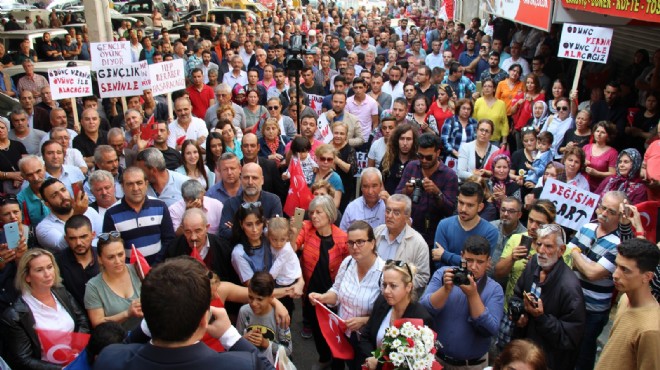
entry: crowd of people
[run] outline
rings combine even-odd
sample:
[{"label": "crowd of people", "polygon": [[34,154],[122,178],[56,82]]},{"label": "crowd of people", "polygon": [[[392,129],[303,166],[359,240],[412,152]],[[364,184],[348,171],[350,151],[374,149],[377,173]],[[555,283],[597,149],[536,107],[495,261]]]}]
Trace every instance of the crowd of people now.
[{"label": "crowd of people", "polygon": [[[437,361],[447,369],[510,369],[522,363],[532,369],[656,368],[659,358],[660,250],[655,244],[655,224],[645,228],[637,206],[660,200],[659,122],[660,52],[637,51],[632,68],[603,71],[587,64],[579,91],[568,91],[574,63],[556,58],[560,29],[543,32],[499,18],[473,19],[469,25],[432,16],[431,10],[390,0],[386,9],[340,9],[332,3],[298,8],[282,7],[257,23],[226,20],[205,39],[190,24],[174,41],[164,27],[151,38],[137,25],[123,24],[117,35],[131,41],[132,58],[153,63],[183,58],[188,88],[172,93],[172,118],[165,100],[149,91],[126,98],[126,110],[118,99],[81,98],[78,123],[71,100],[53,101],[47,79],[34,72],[37,55],[28,45],[12,60],[0,49],[2,65],[22,64],[26,76],[2,89],[19,97],[20,105],[0,120],[0,224],[0,264],[1,356],[13,369],[58,369],[36,332],[44,330],[93,334],[86,356],[96,369],[157,368],[176,359],[180,368],[217,367],[219,359],[238,368],[272,368],[278,354],[296,359],[296,342],[313,338],[319,369],[376,369],[380,366],[373,352],[381,345],[386,328],[401,318],[420,319],[437,333]],[[556,204],[540,195],[549,178],[600,196],[593,220],[576,229],[559,226]],[[348,361],[335,358],[315,314],[318,303],[338,312],[356,356]],[[313,197],[301,219],[282,211],[301,177]],[[611,335],[597,364],[598,340],[618,295],[622,295]],[[291,36],[305,34],[301,68],[293,68],[288,57]],[[293,334],[288,326],[298,298],[302,303],[302,332]],[[69,34],[84,52],[89,35]],[[61,57],[45,35],[48,57]],[[139,252],[146,264],[131,261]],[[609,77],[594,82],[592,73]]]}]

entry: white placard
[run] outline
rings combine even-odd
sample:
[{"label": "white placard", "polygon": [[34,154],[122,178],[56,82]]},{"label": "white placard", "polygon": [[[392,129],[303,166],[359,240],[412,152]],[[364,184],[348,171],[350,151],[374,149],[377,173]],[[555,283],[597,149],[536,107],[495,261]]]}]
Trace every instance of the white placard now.
[{"label": "white placard", "polygon": [[175,59],[175,60],[149,65],[149,72],[151,83],[151,89],[154,96],[162,95],[186,88],[185,73],[183,61],[182,59]]},{"label": "white placard", "polygon": [[92,66],[92,70],[96,71],[103,68],[123,66],[132,63],[132,55],[129,41],[119,41],[115,42],[105,42],[91,43],[90,47]]},{"label": "white placard", "polygon": [[79,67],[67,67],[48,70],[48,77],[53,100],[90,96],[93,95],[92,82],[90,68],[87,66],[81,66]]},{"label": "white placard", "polygon": [[[316,113],[319,117],[323,112],[322,111],[322,104],[324,97],[320,95],[312,94],[307,94],[307,95],[309,99],[310,106]],[[295,102],[290,103],[295,105]]]},{"label": "white placard", "polygon": [[138,62],[140,66],[141,85],[140,85],[142,90],[149,89],[151,89],[151,80],[149,72],[149,66],[146,60]]},{"label": "white placard", "polygon": [[330,124],[325,114],[321,114],[317,122],[317,129],[315,133],[315,138],[320,141],[321,141],[325,144],[332,142],[333,138],[332,130],[331,129]]},{"label": "white placard", "polygon": [[561,40],[559,46],[558,57],[571,59],[582,60],[587,62],[606,63],[612,43],[613,29],[609,28],[581,25],[565,23],[561,34]]},{"label": "white placard", "polygon": [[[97,81],[99,88],[100,98],[126,97],[130,96],[141,95],[143,90],[142,86],[144,75],[148,75],[148,64],[140,62],[113,67],[97,69]],[[141,68],[145,68],[143,72]]]},{"label": "white placard", "polygon": [[551,201],[555,204],[557,211],[556,222],[563,226],[577,231],[585,224],[589,222],[599,203],[599,195],[590,192],[556,180],[548,177],[539,199],[546,199]]}]

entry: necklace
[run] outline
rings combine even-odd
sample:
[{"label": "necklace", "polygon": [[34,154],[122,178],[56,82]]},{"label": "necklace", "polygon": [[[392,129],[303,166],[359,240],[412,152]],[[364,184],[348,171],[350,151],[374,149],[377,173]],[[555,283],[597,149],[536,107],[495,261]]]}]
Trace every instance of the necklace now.
[{"label": "necklace", "polygon": [[4,151],[8,151],[11,143],[8,141],[5,147],[5,144],[0,144],[0,150]]}]

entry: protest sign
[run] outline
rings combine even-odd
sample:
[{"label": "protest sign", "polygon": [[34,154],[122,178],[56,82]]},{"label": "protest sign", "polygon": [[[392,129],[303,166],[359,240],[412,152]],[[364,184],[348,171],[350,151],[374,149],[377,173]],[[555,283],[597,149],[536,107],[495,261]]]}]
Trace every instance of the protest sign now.
[{"label": "protest sign", "polygon": [[53,100],[58,100],[62,99],[89,96],[93,94],[90,68],[87,66],[83,66],[79,67],[69,67],[53,69],[48,69],[48,77]]},{"label": "protest sign", "polygon": [[613,30],[609,28],[564,23],[561,35],[561,39],[559,47],[558,57],[580,60],[590,62],[606,64],[612,42]]},{"label": "protest sign", "polygon": [[543,188],[540,199],[546,199],[551,201],[555,204],[557,211],[556,222],[563,226],[577,231],[585,224],[589,222],[599,202],[599,195],[578,188],[572,185],[548,178]]},{"label": "protest sign", "polygon": [[333,136],[330,125],[325,114],[321,114],[317,122],[317,130],[315,134],[315,138],[320,141],[326,144],[331,143]]},{"label": "protest sign", "polygon": [[322,107],[323,99],[324,97],[319,95],[313,94],[307,94],[307,95],[309,99],[310,106],[316,113],[319,117],[322,113]]},{"label": "protest sign", "polygon": [[367,168],[368,164],[368,153],[366,152],[360,151],[356,151],[356,155],[357,171],[354,177],[361,177],[361,174],[363,170]]},{"label": "protest sign", "polygon": [[140,66],[141,83],[140,85],[142,89],[143,90],[147,89],[151,89],[151,80],[149,70],[149,66],[146,60],[138,62]]},{"label": "protest sign", "polygon": [[132,57],[130,43],[129,41],[118,41],[116,42],[105,42],[91,43],[90,47],[92,66],[92,70],[96,71],[102,68],[121,66],[132,63]]},{"label": "protest sign", "polygon": [[149,65],[149,73],[152,92],[154,96],[162,95],[186,88],[185,73],[183,61],[182,59],[177,59],[175,60]]},{"label": "protest sign", "polygon": [[150,80],[148,74],[149,70],[146,61],[144,62],[132,63],[120,66],[97,69],[97,80],[99,88],[100,97],[104,98],[123,97],[141,95],[143,90],[143,82],[145,75],[148,83]]}]

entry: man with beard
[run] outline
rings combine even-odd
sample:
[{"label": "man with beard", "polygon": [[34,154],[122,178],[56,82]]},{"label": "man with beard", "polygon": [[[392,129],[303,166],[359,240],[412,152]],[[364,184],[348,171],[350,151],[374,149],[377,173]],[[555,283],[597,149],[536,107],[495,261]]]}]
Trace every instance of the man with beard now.
[{"label": "man with beard", "polygon": [[232,235],[231,228],[234,217],[239,207],[248,204],[260,204],[264,211],[264,217],[267,219],[277,216],[283,216],[281,200],[274,194],[262,190],[264,181],[262,169],[257,163],[249,163],[242,167],[240,182],[242,187],[242,193],[229,199],[224,205],[219,228],[219,236],[222,238],[230,239]]},{"label": "man with beard", "polygon": [[[505,246],[513,234],[521,234],[527,231],[527,229],[520,221],[522,214],[522,203],[518,198],[512,197],[506,197],[501,203],[499,213],[500,219],[489,222],[498,229],[498,241],[491,253],[492,266],[495,266],[498,262]],[[489,275],[492,275],[493,271],[489,268]]]},{"label": "man with beard", "polygon": [[181,156],[180,152],[168,146],[168,141],[170,133],[168,124],[164,122],[159,122],[156,124],[157,128],[157,132],[154,138],[154,143],[153,147],[159,150],[162,154],[165,160],[166,166],[167,169],[173,171],[180,166],[181,162]]},{"label": "man with beard", "polygon": [[508,77],[508,73],[504,70],[499,67],[500,59],[500,53],[496,51],[492,51],[489,56],[488,59],[489,68],[481,73],[480,80],[482,81],[488,78],[493,80],[495,86]]},{"label": "man with beard", "polygon": [[347,100],[346,93],[337,91],[332,96],[332,109],[324,113],[326,119],[331,127],[334,122],[343,122],[348,126],[348,130],[347,134],[348,138],[348,144],[355,148],[359,148],[365,141],[361,130],[360,123],[357,117],[350,113],[345,109]]},{"label": "man with beard", "polygon": [[88,280],[95,276],[100,272],[97,253],[92,246],[92,241],[96,238],[96,234],[92,229],[91,221],[86,216],[80,215],[75,215],[65,222],[64,228],[65,234],[64,238],[68,247],[62,250],[56,255],[56,259],[64,287],[71,293],[81,307],[84,307],[84,299],[86,284]]},{"label": "man with beard", "polygon": [[65,232],[64,227],[65,223],[74,215],[85,215],[91,222],[93,231],[101,233],[101,219],[98,212],[88,206],[88,199],[85,193],[81,191],[74,198],[61,181],[55,178],[47,178],[39,188],[40,195],[46,206],[50,209],[51,213],[41,222],[37,225],[35,233],[40,246],[54,252],[68,248],[64,236]]},{"label": "man with beard", "polygon": [[[381,90],[391,96],[392,101],[396,100],[397,98],[404,97],[403,84],[400,80],[402,76],[402,69],[398,66],[392,66],[389,70],[389,81],[383,85]],[[387,107],[383,107],[383,109],[391,109],[391,106]]]},{"label": "man with beard", "polygon": [[[301,131],[301,135],[309,140],[311,144],[311,149],[309,155],[316,161],[315,152],[318,147],[324,143],[316,139],[315,134],[318,127],[317,120],[313,115],[309,114],[304,114],[300,119],[301,122],[300,127]],[[291,155],[290,148],[292,143],[291,141],[286,145],[285,150],[288,161]]]},{"label": "man with beard", "polygon": [[389,50],[389,39],[390,41],[389,34],[386,32],[381,32],[380,35],[380,42],[375,46],[377,55],[387,57]]},{"label": "man with beard", "polygon": [[524,304],[524,312],[517,321],[513,338],[524,338],[533,341],[544,350],[549,369],[573,369],[580,342],[583,338],[585,322],[585,302],[579,280],[561,258],[566,248],[563,230],[559,224],[547,224],[537,230],[536,248],[537,254],[530,259],[516,285],[513,295]]},{"label": "man with beard", "polygon": [[[424,133],[419,140],[418,159],[410,162],[405,168],[399,184],[396,189],[396,193],[406,194],[412,198],[412,226],[423,235],[429,249],[433,248],[434,234],[437,240],[436,226],[440,220],[451,215],[456,207],[456,198],[458,191],[458,178],[456,173],[439,160],[441,147],[441,143],[437,135],[430,133]],[[473,198],[475,207],[483,202],[483,190],[479,189],[482,195],[480,198],[476,192],[469,195]],[[462,240],[460,246],[456,249],[451,249],[456,253],[460,253],[462,245]],[[459,224],[456,219],[452,225]],[[458,265],[456,258],[453,265]],[[454,225],[453,229],[457,229]]]},{"label": "man with beard", "polygon": [[[147,197],[147,189],[148,185],[147,178],[143,170],[138,167],[129,167],[124,172],[122,178],[122,185],[125,196],[121,201],[112,206],[106,211],[103,221],[103,232],[119,231],[126,249],[130,249],[133,244],[142,254],[150,264],[162,261],[165,251],[175,236],[171,219],[167,206],[163,201]],[[130,257],[130,251],[125,256]]]},{"label": "man with beard", "polygon": [[[99,215],[103,218],[107,209],[109,208],[117,202],[116,191],[116,187],[121,187],[121,183],[116,183],[115,177],[110,172],[103,170],[97,170],[92,172],[88,179],[88,183],[92,194],[96,200],[89,205],[99,213]],[[122,197],[123,195],[123,188],[122,191]]]},{"label": "man with beard", "polygon": [[[168,146],[180,150],[180,144],[184,141],[180,138],[195,140],[198,146],[203,146],[208,135],[208,130],[204,120],[193,116],[193,107],[190,100],[184,96],[177,98],[174,104],[177,118],[169,124],[169,130],[170,134],[168,140]],[[206,107],[201,113],[203,117],[206,111]]]},{"label": "man with beard", "polygon": [[617,253],[616,247],[620,242],[618,228],[620,216],[620,206],[627,197],[622,191],[611,191],[604,194],[596,211],[597,219],[596,223],[589,223],[584,225],[573,238],[567,247],[573,260],[573,267],[582,287],[586,305],[586,324],[584,330],[584,336],[577,361],[576,369],[593,369],[597,346],[597,339],[608,321],[614,289],[612,274],[616,268],[615,260]]},{"label": "man with beard", "polygon": [[440,268],[444,266],[456,266],[460,265],[461,259],[461,252],[463,244],[468,237],[474,235],[479,235],[489,240],[491,252],[497,243],[498,237],[497,228],[479,216],[479,212],[484,208],[484,190],[479,184],[467,182],[461,185],[458,191],[457,209],[458,215],[453,216],[443,219],[438,225],[435,234],[434,245],[431,256],[436,268]]},{"label": "man with beard", "polygon": [[288,186],[281,178],[281,176],[275,162],[269,159],[258,155],[260,151],[260,145],[257,136],[251,132],[242,137],[241,148],[243,154],[243,158],[241,161],[241,166],[244,166],[248,163],[256,163],[261,167],[264,177],[264,184],[263,189],[268,192],[275,194],[280,198],[282,203],[284,203],[288,192]]},{"label": "man with beard", "polygon": [[40,197],[39,188],[44,181],[46,173],[44,165],[41,159],[35,155],[27,155],[19,160],[18,167],[21,173],[21,177],[26,180],[28,185],[17,194],[17,199],[23,208],[23,212],[27,207],[27,213],[29,217],[29,223],[34,226],[41,222],[51,211],[45,206]]}]

